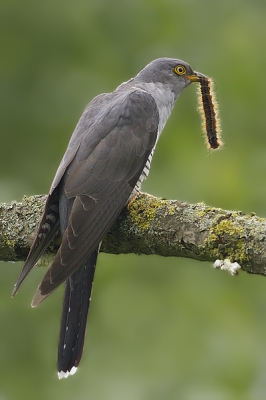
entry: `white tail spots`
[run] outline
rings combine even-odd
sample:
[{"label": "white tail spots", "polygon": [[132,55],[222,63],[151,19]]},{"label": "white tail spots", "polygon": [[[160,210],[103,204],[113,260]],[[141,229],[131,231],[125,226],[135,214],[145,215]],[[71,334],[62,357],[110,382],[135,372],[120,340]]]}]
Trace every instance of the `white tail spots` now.
[{"label": "white tail spots", "polygon": [[42,225],[42,229],[47,230],[49,233],[51,229],[51,227],[49,223],[48,223],[46,223]]},{"label": "white tail spots", "polygon": [[70,375],[72,375],[77,371],[77,367],[73,366],[70,371],[59,371],[58,373],[58,377],[59,379],[66,378]]},{"label": "white tail spots", "polygon": [[53,222],[53,223],[56,222],[56,218],[55,215],[50,213],[51,214],[46,215],[46,220],[49,220]]}]

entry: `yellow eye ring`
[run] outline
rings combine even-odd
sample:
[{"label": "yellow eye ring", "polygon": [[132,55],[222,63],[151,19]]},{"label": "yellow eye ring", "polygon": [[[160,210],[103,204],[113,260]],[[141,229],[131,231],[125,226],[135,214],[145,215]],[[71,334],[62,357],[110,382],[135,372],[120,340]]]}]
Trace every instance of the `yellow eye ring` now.
[{"label": "yellow eye ring", "polygon": [[187,72],[185,67],[182,65],[178,65],[174,68],[174,72],[178,75],[181,76],[186,74],[186,72]]}]

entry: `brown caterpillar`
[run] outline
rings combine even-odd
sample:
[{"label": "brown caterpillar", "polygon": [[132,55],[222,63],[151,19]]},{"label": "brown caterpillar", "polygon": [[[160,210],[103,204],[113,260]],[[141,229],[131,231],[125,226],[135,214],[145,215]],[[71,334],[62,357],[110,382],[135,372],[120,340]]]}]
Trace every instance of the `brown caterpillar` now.
[{"label": "brown caterpillar", "polygon": [[206,77],[201,75],[199,78],[200,86],[199,91],[199,95],[200,111],[201,111],[204,131],[206,132],[207,136],[208,147],[215,149],[219,148],[222,144],[220,137],[220,130],[218,114],[218,109],[213,90],[212,86],[214,81]]}]

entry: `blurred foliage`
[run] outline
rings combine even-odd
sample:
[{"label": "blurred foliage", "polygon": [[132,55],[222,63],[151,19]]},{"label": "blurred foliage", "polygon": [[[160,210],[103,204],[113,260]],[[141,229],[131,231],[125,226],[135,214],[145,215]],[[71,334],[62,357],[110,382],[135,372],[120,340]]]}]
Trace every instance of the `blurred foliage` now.
[{"label": "blurred foliage", "polygon": [[[239,0],[216,2],[209,0],[90,0],[62,1],[2,0],[0,7],[0,38],[1,52],[0,75],[0,202],[7,202],[32,194],[47,193],[70,136],[86,104],[98,93],[112,90],[123,81],[127,80],[154,58],[165,56],[182,58],[197,70],[215,79],[225,146],[222,151],[211,153],[206,150],[202,137],[200,117],[197,111],[196,86],[192,85],[182,94],[160,140],[153,161],[150,176],[142,189],[155,195],[193,202],[203,201],[211,205],[265,216],[266,122],[266,82],[262,72],[265,68],[266,4],[263,0]],[[9,297],[22,265],[1,264],[0,301],[0,400],[37,399],[157,400],[162,399],[201,400],[259,400],[265,398],[266,382],[266,311],[265,278],[241,274],[237,279],[212,269],[210,264],[186,260],[139,256],[113,256],[101,254],[97,270],[84,355],[79,371],[74,377],[58,382],[55,365],[61,305],[62,288],[37,309],[30,309],[30,300],[45,270],[36,268],[14,300]]]}]

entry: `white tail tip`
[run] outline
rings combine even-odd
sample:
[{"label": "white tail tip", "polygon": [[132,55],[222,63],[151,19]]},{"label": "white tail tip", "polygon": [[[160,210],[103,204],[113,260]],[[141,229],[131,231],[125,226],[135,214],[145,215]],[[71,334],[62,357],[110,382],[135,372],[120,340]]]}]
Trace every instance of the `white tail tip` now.
[{"label": "white tail tip", "polygon": [[59,379],[66,378],[70,375],[72,375],[77,371],[77,367],[73,366],[70,371],[62,371],[58,372],[58,377]]}]

